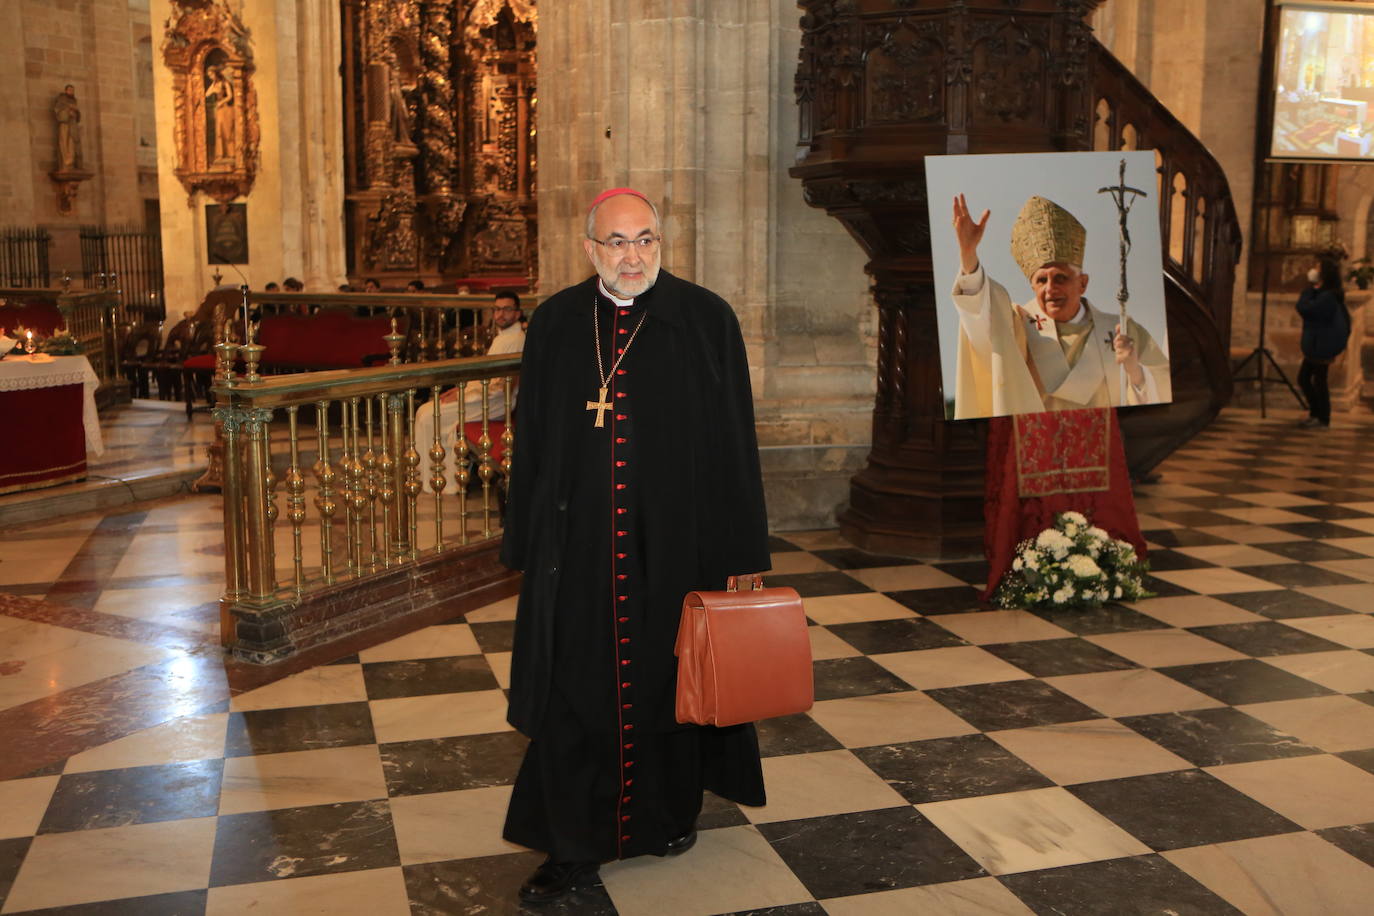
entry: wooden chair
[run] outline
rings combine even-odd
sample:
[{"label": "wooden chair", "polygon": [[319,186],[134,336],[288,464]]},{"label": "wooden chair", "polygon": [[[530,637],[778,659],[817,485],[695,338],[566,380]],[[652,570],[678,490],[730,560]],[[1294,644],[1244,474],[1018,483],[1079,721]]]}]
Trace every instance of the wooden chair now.
[{"label": "wooden chair", "polygon": [[150,398],[150,376],[160,362],[161,340],[161,324],[149,323],[133,327],[126,336],[121,349],[120,362],[122,374],[129,382],[133,396],[139,398]]}]

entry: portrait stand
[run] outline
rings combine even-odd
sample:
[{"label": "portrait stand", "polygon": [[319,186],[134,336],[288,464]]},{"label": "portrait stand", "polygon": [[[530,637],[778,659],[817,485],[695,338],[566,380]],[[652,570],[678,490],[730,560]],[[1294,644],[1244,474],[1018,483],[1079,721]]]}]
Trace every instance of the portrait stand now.
[{"label": "portrait stand", "polygon": [[[1256,381],[1259,385],[1261,418],[1266,418],[1266,386],[1269,381],[1279,381],[1288,389],[1303,410],[1309,409],[1305,400],[1288,378],[1266,345],[1267,303],[1269,287],[1269,261],[1266,257],[1262,277],[1261,304],[1258,342],[1256,348],[1243,359],[1233,370],[1233,383]],[[1244,377],[1240,374],[1251,361],[1255,362],[1256,374],[1252,377]],[[1266,378],[1265,366],[1267,361],[1277,378]]]}]

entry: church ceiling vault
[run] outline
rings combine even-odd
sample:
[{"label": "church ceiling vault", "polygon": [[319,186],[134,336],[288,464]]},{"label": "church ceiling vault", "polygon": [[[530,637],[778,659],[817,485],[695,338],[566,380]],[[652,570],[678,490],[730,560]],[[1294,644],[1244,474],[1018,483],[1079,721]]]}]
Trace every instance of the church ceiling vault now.
[{"label": "church ceiling vault", "polygon": [[398,274],[450,279],[531,276],[536,268],[536,2],[526,0],[343,0],[348,222],[352,274],[381,277]]}]

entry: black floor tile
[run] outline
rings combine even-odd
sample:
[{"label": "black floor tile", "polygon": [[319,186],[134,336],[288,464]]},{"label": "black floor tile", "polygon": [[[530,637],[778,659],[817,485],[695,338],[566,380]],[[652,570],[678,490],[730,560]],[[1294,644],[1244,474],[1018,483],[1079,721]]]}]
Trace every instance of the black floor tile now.
[{"label": "black floor tile", "polygon": [[1330,602],[1290,590],[1267,590],[1255,592],[1233,593],[1216,596],[1220,600],[1273,619],[1287,619],[1357,613],[1352,610]]},{"label": "black floor tile", "polygon": [[1222,537],[1186,528],[1164,529],[1152,531],[1148,537],[1149,541],[1168,548],[1225,545],[1235,543]]},{"label": "black floor tile", "polygon": [[820,903],[813,901],[809,902],[747,910],[725,914],[721,916],[826,916],[826,911]]},{"label": "black floor tile", "polygon": [[363,675],[368,697],[372,700],[496,689],[500,686],[484,657],[480,655],[444,657],[370,663],[363,666]]},{"label": "black floor tile", "polygon": [[933,689],[926,694],[981,731],[1026,727],[1101,718],[1101,714],[1040,680],[1029,679],[1005,682]]},{"label": "black floor tile", "polygon": [[474,638],[484,653],[503,652],[509,652],[513,650],[515,621],[472,622],[469,626]]},{"label": "black floor tile", "polygon": [[1229,705],[1237,705],[1332,695],[1334,691],[1255,659],[1237,660],[1166,667],[1155,670]]},{"label": "black floor tile", "polygon": [[1300,827],[1260,803],[1200,770],[1186,770],[1068,786],[1067,790],[1155,851],[1183,848],[1298,831]]},{"label": "black floor tile", "polygon": [[852,752],[910,803],[916,804],[1050,787],[1056,784],[987,736],[978,734],[856,749]]},{"label": "black floor tile", "polygon": [[757,827],[814,898],[827,898],[982,877],[986,872],[944,834],[912,808],[902,807],[764,824]]},{"label": "black floor tile", "polygon": [[519,886],[543,861],[543,855],[536,853],[515,853],[504,855],[454,860],[405,866],[403,872],[412,916],[451,916],[455,914],[534,914],[556,916],[616,916],[616,910],[603,887],[599,885],[575,892],[562,900],[534,905],[519,905],[517,894]]},{"label": "black floor tile", "polygon": [[201,916],[206,910],[208,893],[205,889],[126,898],[27,911],[35,916]]},{"label": "black floor tile", "polygon": [[389,794],[394,797],[513,784],[528,741],[516,731],[475,735],[450,737],[381,744],[380,753]]},{"label": "black floor tile", "polygon": [[1228,916],[1242,913],[1159,855],[1144,855],[1001,876],[999,880],[1035,912],[1068,916],[1097,916],[1109,910],[1115,914],[1169,914],[1173,916]]},{"label": "black floor tile", "polygon": [[989,573],[989,564],[984,560],[962,560],[934,564],[936,568],[954,577],[972,585],[978,585],[986,583]]},{"label": "black floor tile", "polygon": [[907,590],[885,593],[891,598],[909,609],[926,616],[949,613],[985,611],[989,606],[980,600],[978,590],[970,586],[953,586],[940,588]]},{"label": "black floor tile", "polygon": [[1371,773],[1374,773],[1374,749],[1366,749],[1362,750],[1340,752],[1335,755],[1340,758]]},{"label": "black floor tile", "polygon": [[1260,549],[1279,555],[1292,560],[1307,563],[1314,562],[1365,558],[1368,554],[1363,554],[1340,547],[1337,543],[1314,540],[1301,540],[1292,542],[1276,543],[1268,543],[1257,545]]},{"label": "black floor tile", "polygon": [[1237,524],[1237,518],[1212,511],[1199,509],[1180,509],[1167,511],[1146,513],[1159,519],[1192,528],[1197,528]]},{"label": "black floor tile", "polygon": [[770,536],[768,540],[768,547],[770,554],[796,552],[803,549],[780,536]]},{"label": "black floor tile", "polygon": [[1171,597],[1192,595],[1197,593],[1185,587],[1172,583],[1149,574],[1145,574],[1141,578],[1144,589],[1154,597]]},{"label": "black floor tile", "polygon": [[1192,632],[1248,655],[1259,658],[1281,655],[1342,650],[1346,647],[1276,621],[1262,621],[1249,623],[1229,624],[1187,628]]},{"label": "black floor tile", "polygon": [[1309,505],[1286,507],[1287,511],[1291,511],[1297,514],[1306,515],[1322,521],[1338,521],[1347,519],[1368,518],[1371,513],[1341,505],[1321,504]]},{"label": "black floor tile", "polygon": [[1119,604],[1109,603],[1096,608],[1082,609],[1060,608],[1035,610],[1031,612],[1036,616],[1080,636],[1169,628],[1167,624],[1147,615]]},{"label": "black floor tile", "polygon": [[[1263,488],[1249,480],[1240,479],[1189,483],[1189,486],[1212,493],[1220,495],[1228,494],[1261,492]],[[1260,462],[1267,467],[1272,465],[1268,462]],[[1240,465],[1245,462],[1235,462]]]},{"label": "black floor tile", "polygon": [[815,700],[819,701],[831,699],[908,691],[913,688],[871,660],[864,657],[845,658],[816,660],[813,664]]},{"label": "black floor tile", "polygon": [[1209,496],[1175,497],[1176,501],[1190,506],[1196,509],[1209,510],[1215,510],[1245,508],[1253,508],[1255,504],[1226,495],[1218,494]]},{"label": "black floor tile", "polygon": [[966,641],[925,618],[903,618],[832,625],[826,628],[844,641],[866,655],[878,654],[945,647],[968,645]]},{"label": "black floor tile", "polygon": [[760,721],[756,725],[761,755],[765,757],[782,756],[840,749],[845,746],[806,714],[801,713],[792,715],[771,718]]},{"label": "black floor tile", "polygon": [[1358,584],[1364,580],[1302,563],[1286,563],[1255,566],[1238,567],[1237,571],[1289,588],[1349,584]]},{"label": "black floor tile", "polygon": [[39,834],[103,828],[211,816],[218,814],[223,759],[209,759],[200,761],[69,774],[60,778],[39,828]]},{"label": "black floor tile", "polygon": [[357,653],[353,653],[334,660],[334,661],[327,663],[330,665],[336,665],[359,664],[360,660]]},{"label": "black floor tile", "polygon": [[911,565],[916,562],[913,558],[869,553],[854,547],[813,550],[814,555],[835,567],[842,570]]},{"label": "black floor tile", "polygon": [[1309,755],[1321,752],[1245,713],[1230,707],[1224,707],[1119,718],[1121,723],[1198,767]]},{"label": "black floor tile", "polygon": [[211,865],[210,886],[218,886],[398,866],[400,859],[387,801],[371,800],[219,816]]},{"label": "black floor tile", "polygon": [[1334,522],[1320,521],[1298,522],[1277,524],[1270,527],[1304,538],[1319,539],[1335,539],[1367,536],[1368,533],[1356,528],[1340,525]]},{"label": "black floor tile", "polygon": [[1170,549],[1152,550],[1149,555],[1149,562],[1151,571],[1156,572],[1208,568],[1216,568],[1216,564],[1189,556]]},{"label": "black floor tile", "polygon": [[[1370,705],[1374,705],[1374,691],[1365,691],[1353,694],[1350,694],[1351,698]],[[1370,650],[1362,650],[1369,654],[1374,655]]]},{"label": "black floor tile", "polygon": [[32,837],[16,837],[18,838],[0,839],[0,905],[7,898],[27,852],[32,842]]},{"label": "black floor tile", "polygon": [[365,701],[231,713],[228,720],[225,756],[232,757],[369,744],[376,741],[369,706]]},{"label": "black floor tile", "polygon": [[696,826],[698,830],[707,830],[746,825],[750,822],[738,805],[709,791],[704,791],[702,809],[698,817]]},{"label": "black floor tile", "polygon": [[1314,831],[1319,836],[1368,865],[1374,866],[1374,822],[1359,825],[1341,826]]},{"label": "black floor tile", "polygon": [[1065,638],[1012,643],[985,645],[982,648],[1038,678],[1135,668],[1140,667],[1132,662],[1081,638]]},{"label": "black floor tile", "polygon": [[773,575],[768,575],[767,584],[771,587],[792,587],[803,598],[831,596],[835,595],[868,593],[874,591],[870,587],[839,571],[820,572]]}]

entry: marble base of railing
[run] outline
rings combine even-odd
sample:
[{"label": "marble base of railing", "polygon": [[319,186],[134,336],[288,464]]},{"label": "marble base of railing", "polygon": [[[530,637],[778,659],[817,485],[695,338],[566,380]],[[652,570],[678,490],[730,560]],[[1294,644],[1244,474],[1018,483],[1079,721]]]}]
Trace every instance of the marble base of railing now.
[{"label": "marble base of railing", "polygon": [[463,613],[516,593],[520,576],[499,563],[500,538],[424,556],[417,561],[358,580],[347,580],[308,594],[297,602],[286,602],[259,609],[238,605],[229,608],[225,622],[233,627],[232,639],[226,640],[235,659],[259,665],[273,665],[303,654],[322,659],[348,653],[339,642],[369,646],[429,625],[460,617]]}]

